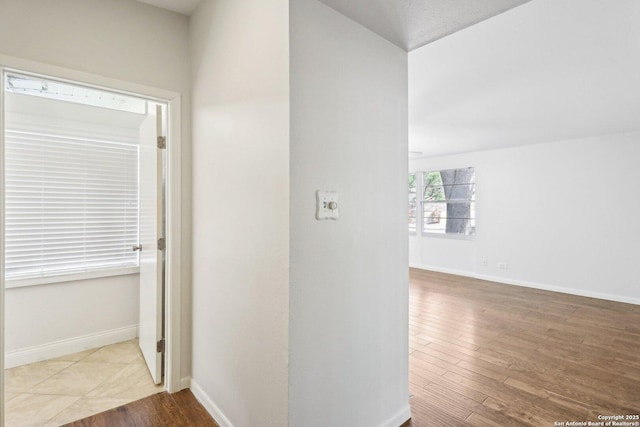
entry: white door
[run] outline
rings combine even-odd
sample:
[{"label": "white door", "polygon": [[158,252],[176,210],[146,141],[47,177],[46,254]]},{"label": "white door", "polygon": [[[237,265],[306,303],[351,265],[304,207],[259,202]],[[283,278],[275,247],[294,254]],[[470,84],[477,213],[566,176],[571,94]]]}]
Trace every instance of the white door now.
[{"label": "white door", "polygon": [[142,124],[140,137],[140,181],[140,294],[139,345],[154,382],[159,385],[162,381],[162,350],[157,347],[162,338],[162,318],[163,300],[162,296],[163,278],[163,251],[159,249],[158,241],[163,235],[162,153],[158,146],[158,136],[163,136],[163,122],[165,107],[150,102],[148,116]]}]

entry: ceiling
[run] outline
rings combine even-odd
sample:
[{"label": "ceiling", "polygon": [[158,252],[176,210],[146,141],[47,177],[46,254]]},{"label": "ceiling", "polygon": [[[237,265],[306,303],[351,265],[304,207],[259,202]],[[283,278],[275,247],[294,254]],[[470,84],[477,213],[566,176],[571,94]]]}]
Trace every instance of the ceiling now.
[{"label": "ceiling", "polygon": [[[531,0],[367,0],[319,0],[323,3],[355,21],[405,50],[409,51],[508,10]],[[201,0],[136,0],[141,2],[189,16],[193,13]]]},{"label": "ceiling", "polygon": [[[618,0],[614,3],[597,0],[387,0],[318,0],[409,52],[409,150],[432,156],[499,148],[622,132],[640,131],[640,86],[636,83],[640,70],[640,3],[636,0]],[[202,0],[137,0],[189,16]]]},{"label": "ceiling", "polygon": [[535,0],[491,19],[470,27],[409,53],[409,150],[422,152],[426,157],[590,137],[609,134],[640,131],[640,25],[640,3],[636,0],[617,0],[615,4],[598,0]]},{"label": "ceiling", "polygon": [[320,0],[320,1],[400,47],[410,51],[438,39],[522,4],[531,0],[372,0]]},{"label": "ceiling", "polygon": [[190,16],[195,10],[201,1],[202,0],[137,0],[137,1],[148,4],[182,14],[188,16]]}]

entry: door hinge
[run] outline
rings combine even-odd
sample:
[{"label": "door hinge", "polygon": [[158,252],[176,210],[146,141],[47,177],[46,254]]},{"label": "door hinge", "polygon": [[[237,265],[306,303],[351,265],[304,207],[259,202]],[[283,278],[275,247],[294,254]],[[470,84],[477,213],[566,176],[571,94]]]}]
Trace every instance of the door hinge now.
[{"label": "door hinge", "polygon": [[160,341],[157,341],[156,352],[160,353],[164,353],[165,351],[165,339],[161,339]]},{"label": "door hinge", "polygon": [[157,147],[160,149],[166,149],[166,137],[164,136],[158,136],[157,139]]},{"label": "door hinge", "polygon": [[163,237],[158,239],[158,250],[165,250],[166,248],[166,239]]}]

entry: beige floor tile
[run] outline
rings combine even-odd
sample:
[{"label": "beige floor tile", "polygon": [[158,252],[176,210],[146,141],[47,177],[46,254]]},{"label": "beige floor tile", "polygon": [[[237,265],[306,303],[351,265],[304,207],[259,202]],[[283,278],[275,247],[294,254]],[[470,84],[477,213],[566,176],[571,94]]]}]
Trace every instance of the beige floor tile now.
[{"label": "beige floor tile", "polygon": [[78,397],[70,396],[36,395],[30,394],[21,394],[8,402],[6,406],[5,423],[7,427],[40,427],[47,423],[49,420],[78,400]]},{"label": "beige floor tile", "polygon": [[163,386],[154,385],[138,346],[137,339],[125,342],[89,350],[58,358],[6,370],[6,391],[5,395],[7,427],[54,427],[123,405],[144,397],[163,391]]},{"label": "beige floor tile", "polygon": [[97,351],[83,359],[83,362],[98,362],[121,363],[134,363],[141,360],[142,356],[140,351],[135,341],[129,341],[112,345],[103,347]]},{"label": "beige floor tile", "polygon": [[131,402],[131,399],[104,397],[84,397],[79,399],[74,403],[53,418],[50,422],[50,426],[59,426],[102,412],[106,411]]},{"label": "beige floor tile", "polygon": [[128,398],[132,400],[136,400],[163,391],[163,385],[154,385],[147,367],[143,362],[129,365],[118,373],[101,384],[90,392],[87,396],[94,397],[103,397]]},{"label": "beige floor tile", "polygon": [[89,349],[84,351],[63,356],[57,358],[51,359],[49,360],[60,361],[66,361],[77,362],[82,360],[88,356],[92,354],[101,349],[101,347],[98,347],[93,349]]},{"label": "beige floor tile", "polygon": [[73,362],[63,361],[44,361],[5,370],[5,392],[20,393],[27,392],[32,388],[43,381],[70,366],[74,363]]},{"label": "beige floor tile", "polygon": [[17,394],[19,393],[15,393],[5,392],[4,396],[5,402],[5,403],[12,399],[13,398],[19,395]]},{"label": "beige floor tile", "polygon": [[124,364],[89,362],[81,361],[74,364],[47,379],[31,389],[30,393],[41,394],[70,395],[75,396],[83,396],[100,385],[108,379],[113,377],[128,366]]}]

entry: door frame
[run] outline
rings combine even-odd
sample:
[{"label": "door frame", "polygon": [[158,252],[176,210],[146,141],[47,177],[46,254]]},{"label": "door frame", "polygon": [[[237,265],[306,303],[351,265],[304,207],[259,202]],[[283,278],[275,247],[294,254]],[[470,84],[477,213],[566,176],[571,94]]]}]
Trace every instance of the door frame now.
[{"label": "door frame", "polygon": [[[186,386],[181,379],[181,310],[182,276],[181,261],[182,253],[181,230],[182,213],[181,166],[182,151],[181,97],[179,93],[162,89],[37,62],[0,54],[0,76],[6,70],[17,71],[65,80],[99,88],[158,100],[168,104],[168,127],[166,161],[166,228],[165,232],[167,241],[165,273],[165,367],[164,385],[166,390],[171,393],[178,391]],[[0,333],[0,390],[0,427],[4,427],[4,333],[5,321],[4,245],[0,245]],[[0,170],[4,170],[4,86],[0,91]],[[4,224],[4,176],[0,173],[0,225]],[[4,243],[4,227],[0,226],[0,241]]]}]

